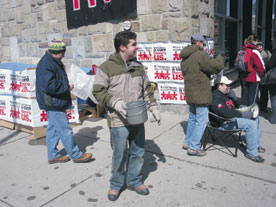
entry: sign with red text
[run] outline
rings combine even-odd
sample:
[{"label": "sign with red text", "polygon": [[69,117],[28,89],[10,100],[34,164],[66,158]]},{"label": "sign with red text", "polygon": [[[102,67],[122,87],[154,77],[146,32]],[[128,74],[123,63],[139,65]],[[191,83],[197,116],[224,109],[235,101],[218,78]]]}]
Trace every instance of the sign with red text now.
[{"label": "sign with red text", "polygon": [[4,69],[0,69],[0,93],[3,94],[8,94],[16,96],[27,97],[35,97],[35,69],[27,69],[20,71],[16,71]]},{"label": "sign with red text", "polygon": [[159,82],[158,87],[160,98],[160,102],[165,104],[167,103],[182,104],[186,104],[186,98],[184,90],[184,84],[166,83],[160,83]]},{"label": "sign with red text", "polygon": [[[21,124],[25,126],[38,127],[45,126],[48,124],[48,120],[46,112],[44,110],[40,110],[38,105],[36,99],[31,99],[15,97],[12,96],[0,95],[0,119],[8,121],[14,123]],[[67,110],[67,114],[69,122],[70,123],[79,123],[79,118],[77,100],[73,100],[72,103],[72,109]]]}]

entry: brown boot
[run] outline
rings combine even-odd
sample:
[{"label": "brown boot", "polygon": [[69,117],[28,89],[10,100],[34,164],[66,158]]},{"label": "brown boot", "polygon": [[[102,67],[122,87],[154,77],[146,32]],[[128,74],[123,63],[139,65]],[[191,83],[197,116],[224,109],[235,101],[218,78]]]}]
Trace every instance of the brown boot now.
[{"label": "brown boot", "polygon": [[149,193],[149,191],[147,187],[143,184],[142,185],[135,187],[129,187],[130,190],[132,190],[141,195],[148,195]]},{"label": "brown boot", "polygon": [[75,163],[84,163],[90,160],[92,156],[92,153],[83,153],[81,157],[75,160],[72,161]]},{"label": "brown boot", "polygon": [[69,161],[71,159],[67,156],[62,156],[60,157],[52,160],[48,160],[48,164],[60,163],[64,163]]}]

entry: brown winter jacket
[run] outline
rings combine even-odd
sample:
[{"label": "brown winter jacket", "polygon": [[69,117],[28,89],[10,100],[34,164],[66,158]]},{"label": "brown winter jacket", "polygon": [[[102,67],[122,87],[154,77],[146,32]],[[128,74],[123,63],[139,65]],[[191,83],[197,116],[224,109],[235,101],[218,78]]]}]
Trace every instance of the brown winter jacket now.
[{"label": "brown winter jacket", "polygon": [[194,44],[182,49],[180,55],[182,59],[181,66],[182,71],[184,79],[185,91],[186,96],[186,100],[188,104],[202,105],[211,105],[212,101],[212,95],[210,81],[210,75],[219,73],[224,66],[224,57],[218,54],[216,58],[211,57],[198,46]]}]

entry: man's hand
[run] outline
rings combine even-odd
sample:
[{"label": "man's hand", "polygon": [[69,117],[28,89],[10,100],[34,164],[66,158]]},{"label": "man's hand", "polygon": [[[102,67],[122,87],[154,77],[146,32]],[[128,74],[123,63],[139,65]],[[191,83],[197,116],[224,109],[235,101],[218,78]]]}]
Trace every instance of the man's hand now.
[{"label": "man's hand", "polygon": [[152,114],[154,118],[153,122],[154,121],[157,121],[158,124],[161,125],[161,120],[162,120],[160,112],[158,109],[154,109],[152,110]]},{"label": "man's hand", "polygon": [[126,111],[126,107],[127,109],[125,102],[121,100],[120,100],[114,105],[114,109],[124,118],[126,118],[126,113],[127,115]]},{"label": "man's hand", "polygon": [[74,84],[70,83],[69,84],[69,89],[71,92],[74,87]]}]

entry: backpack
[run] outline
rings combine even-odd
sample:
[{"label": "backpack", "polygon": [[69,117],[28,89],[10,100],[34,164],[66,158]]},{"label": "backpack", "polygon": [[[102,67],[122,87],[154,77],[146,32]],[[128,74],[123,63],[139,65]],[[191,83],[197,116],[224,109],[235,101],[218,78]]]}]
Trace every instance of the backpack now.
[{"label": "backpack", "polygon": [[251,58],[252,50],[250,49],[244,49],[240,51],[239,51],[236,58],[234,65],[235,69],[236,69],[241,73],[245,74],[249,74],[248,68],[248,64],[252,64],[249,62],[251,62]]}]

